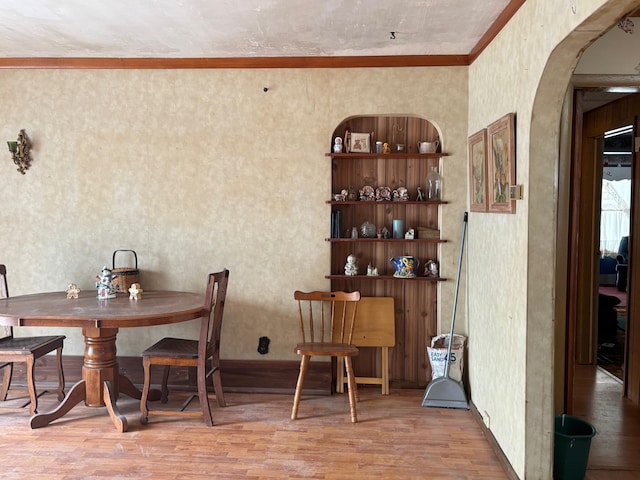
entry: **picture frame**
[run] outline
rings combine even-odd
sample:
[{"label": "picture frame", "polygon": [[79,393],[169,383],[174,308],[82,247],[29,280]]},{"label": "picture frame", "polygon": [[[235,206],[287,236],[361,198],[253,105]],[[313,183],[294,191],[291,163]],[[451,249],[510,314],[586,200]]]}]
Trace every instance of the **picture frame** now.
[{"label": "picture frame", "polygon": [[487,130],[486,128],[472,135],[468,139],[469,173],[469,190],[470,210],[476,212],[486,212],[488,208],[488,203],[487,198],[488,194],[487,183]]},{"label": "picture frame", "polygon": [[370,141],[371,135],[368,133],[358,133],[352,132],[350,135],[350,151],[353,153],[371,153],[371,148]]},{"label": "picture frame", "polygon": [[515,185],[516,180],[515,147],[515,113],[509,113],[487,126],[487,155],[488,159],[487,178],[488,193],[487,198],[489,212],[514,214],[516,209],[516,201],[510,197],[510,188]]}]

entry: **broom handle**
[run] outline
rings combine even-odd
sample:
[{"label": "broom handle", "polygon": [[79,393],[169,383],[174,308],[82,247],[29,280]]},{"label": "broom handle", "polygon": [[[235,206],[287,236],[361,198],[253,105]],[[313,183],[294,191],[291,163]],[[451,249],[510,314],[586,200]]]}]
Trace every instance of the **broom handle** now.
[{"label": "broom handle", "polygon": [[456,314],[458,293],[463,255],[467,224],[468,220],[468,212],[464,212],[464,216],[461,239],[459,257],[457,272],[453,305],[453,309],[448,347],[447,356],[444,374],[444,378],[448,378],[449,374],[450,361],[454,336],[454,331]]}]

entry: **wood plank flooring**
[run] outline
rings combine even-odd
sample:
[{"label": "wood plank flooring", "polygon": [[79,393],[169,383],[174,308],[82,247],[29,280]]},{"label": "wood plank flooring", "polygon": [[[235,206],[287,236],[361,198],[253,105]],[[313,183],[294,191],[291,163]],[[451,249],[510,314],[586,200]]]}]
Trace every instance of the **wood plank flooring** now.
[{"label": "wood plank flooring", "polygon": [[591,442],[588,466],[586,480],[623,480],[640,479],[640,408],[634,406],[627,400],[622,397],[622,383],[612,375],[592,365],[576,365],[574,414],[592,424],[596,429],[597,433]]},{"label": "wood plank flooring", "polygon": [[[319,396],[303,395],[297,421],[290,420],[293,395],[227,393],[227,408],[220,408],[212,401],[215,426],[208,429],[199,418],[150,417],[147,427],[139,423],[138,401],[122,396],[117,405],[129,421],[129,432],[117,433],[104,408],[76,407],[65,417],[44,428],[32,430],[27,426],[28,414],[4,413],[0,410],[0,446],[3,479],[52,479],[71,480],[139,478],[169,479],[240,478],[273,479],[280,478],[353,479],[508,479],[507,475],[472,413],[466,410],[421,408],[423,390],[392,390],[390,396],[382,396],[378,387],[360,389],[357,425],[350,422],[347,395]],[[41,400],[41,412],[57,404],[54,394],[46,394]]]}]

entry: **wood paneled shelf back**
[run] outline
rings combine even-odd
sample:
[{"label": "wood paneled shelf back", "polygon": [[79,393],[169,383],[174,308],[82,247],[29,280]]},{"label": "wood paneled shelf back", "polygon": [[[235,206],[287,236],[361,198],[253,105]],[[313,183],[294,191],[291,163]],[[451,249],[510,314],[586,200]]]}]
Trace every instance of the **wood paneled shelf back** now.
[{"label": "wood paneled shelf back", "polygon": [[[440,276],[440,246],[448,240],[442,238],[439,210],[447,204],[447,179],[441,168],[451,153],[444,152],[445,139],[433,123],[416,116],[352,116],[337,125],[331,137],[331,152],[323,155],[329,158],[327,173],[331,179],[331,198],[325,202],[330,207],[330,235],[326,240],[331,250],[330,270],[324,276],[331,281],[331,290],[359,291],[363,297],[393,297],[395,331],[401,333],[390,353],[390,379],[408,387],[426,387],[427,375],[424,366],[429,364],[423,340],[437,334],[438,285],[448,279]],[[379,368],[374,350],[363,348],[353,362],[359,376],[374,377]]]}]

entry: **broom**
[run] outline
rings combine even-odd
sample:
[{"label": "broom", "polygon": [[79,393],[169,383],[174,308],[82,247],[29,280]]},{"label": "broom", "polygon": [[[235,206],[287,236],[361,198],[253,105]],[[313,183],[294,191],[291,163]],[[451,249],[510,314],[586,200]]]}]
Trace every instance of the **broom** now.
[{"label": "broom", "polygon": [[464,388],[461,383],[449,377],[449,371],[451,354],[454,336],[454,331],[460,276],[468,218],[468,212],[464,212],[464,216],[456,281],[451,324],[445,368],[443,376],[433,379],[427,386],[422,403],[422,407],[469,409],[469,407]]}]

